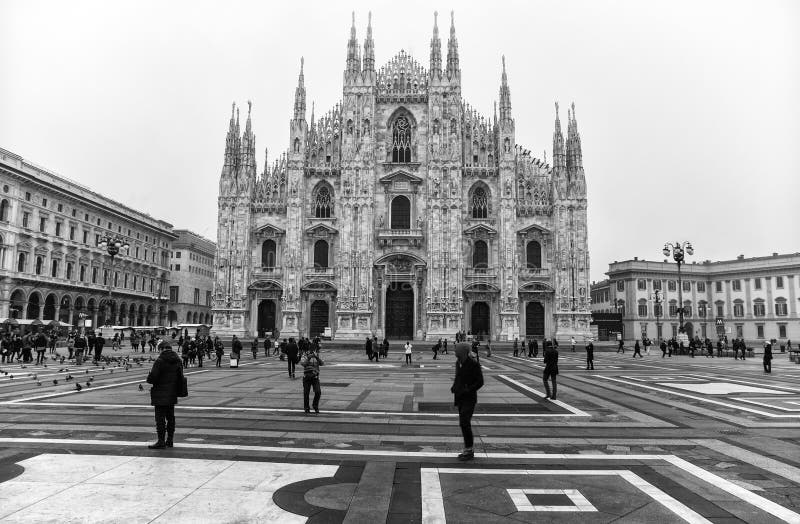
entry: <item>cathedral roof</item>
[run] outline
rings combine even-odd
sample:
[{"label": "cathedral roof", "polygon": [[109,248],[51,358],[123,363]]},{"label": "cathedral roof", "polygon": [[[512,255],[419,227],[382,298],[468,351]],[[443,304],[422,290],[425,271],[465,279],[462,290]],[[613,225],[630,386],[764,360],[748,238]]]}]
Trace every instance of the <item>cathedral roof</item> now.
[{"label": "cathedral roof", "polygon": [[378,91],[384,94],[394,94],[398,95],[421,94],[427,92],[428,75],[424,67],[419,64],[412,56],[402,50],[389,61],[377,71],[377,83]]}]

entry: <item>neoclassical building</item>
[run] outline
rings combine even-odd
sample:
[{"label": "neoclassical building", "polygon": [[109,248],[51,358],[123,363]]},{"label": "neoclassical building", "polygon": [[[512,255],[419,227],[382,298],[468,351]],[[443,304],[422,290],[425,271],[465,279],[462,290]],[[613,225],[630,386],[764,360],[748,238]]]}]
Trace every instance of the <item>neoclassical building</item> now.
[{"label": "neoclassical building", "polygon": [[214,279],[214,260],[216,249],[214,242],[187,229],[173,230],[178,238],[173,242],[170,263],[168,326],[175,326],[183,323],[192,324],[211,324],[211,310]]},{"label": "neoclassical building", "polygon": [[[166,288],[169,277],[168,261],[172,242],[176,238],[171,225],[99,194],[78,183],[47,170],[14,153],[0,148],[0,319],[56,321],[69,326],[81,326],[83,318],[94,327],[108,324],[141,326],[166,324],[167,319]],[[127,241],[131,248],[122,251],[112,260],[105,250],[98,247],[98,240],[105,236],[118,237]]]},{"label": "neoclassical building", "polygon": [[495,114],[483,117],[462,98],[460,59],[455,27],[452,20],[445,58],[435,19],[428,68],[402,50],[381,67],[376,67],[371,21],[361,48],[353,22],[347,49],[341,101],[322,116],[308,115],[302,58],[289,132],[289,148],[258,174],[250,102],[242,131],[237,107],[231,113],[219,186],[217,254],[213,314],[216,332],[243,334],[279,330],[282,336],[315,335],[329,329],[334,338],[360,338],[371,334],[392,339],[434,339],[463,330],[501,340],[521,336],[588,336],[590,322],[585,181],[580,140],[573,104],[564,139],[556,105],[552,166],[518,144],[504,59]]}]

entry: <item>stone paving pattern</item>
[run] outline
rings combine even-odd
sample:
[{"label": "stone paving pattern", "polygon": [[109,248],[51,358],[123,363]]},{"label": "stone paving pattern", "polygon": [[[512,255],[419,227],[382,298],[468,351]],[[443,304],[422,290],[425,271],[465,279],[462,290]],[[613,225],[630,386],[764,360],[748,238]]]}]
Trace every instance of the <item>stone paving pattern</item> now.
[{"label": "stone paving pattern", "polygon": [[[149,353],[132,355],[146,360],[127,367],[116,365],[75,367],[71,362],[48,361],[48,367],[0,364],[0,522],[266,522],[800,522],[800,386],[800,367],[778,352],[771,375],[764,375],[759,358],[744,360],[680,356],[664,359],[653,351],[643,359],[596,350],[594,371],[586,371],[583,352],[561,351],[558,399],[556,404],[542,398],[541,358],[514,357],[501,345],[491,358],[481,357],[486,382],[473,423],[476,435],[476,460],[466,463],[456,461],[462,442],[450,391],[455,356],[418,353],[412,366],[405,366],[399,351],[377,364],[368,361],[362,350],[323,349],[321,414],[308,416],[302,412],[302,380],[288,378],[285,363],[274,357],[251,359],[247,352],[239,369],[209,366],[187,369],[191,395],[177,406],[176,448],[163,451],[149,451],[145,445],[155,437],[147,388],[139,389],[151,365]],[[159,503],[147,502],[152,486],[168,485],[169,496]],[[574,491],[587,500],[591,511],[578,511],[568,495]],[[553,492],[522,495],[520,490]],[[95,493],[88,499],[75,493]]]}]

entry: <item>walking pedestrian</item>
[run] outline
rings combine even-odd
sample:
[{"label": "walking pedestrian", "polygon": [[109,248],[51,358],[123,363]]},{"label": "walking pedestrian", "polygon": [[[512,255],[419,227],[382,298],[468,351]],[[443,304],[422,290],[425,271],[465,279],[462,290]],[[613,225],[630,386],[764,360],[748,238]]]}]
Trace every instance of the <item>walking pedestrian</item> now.
[{"label": "walking pedestrian", "polygon": [[385,337],[382,343],[382,355],[384,359],[388,358],[389,343],[387,338]]},{"label": "walking pedestrian", "polygon": [[[319,402],[321,394],[321,390],[319,378],[319,367],[325,364],[314,351],[312,347],[308,348],[301,358],[300,363],[303,367],[303,387],[304,409],[305,413],[310,413],[310,407],[313,407],[315,413],[319,414]],[[313,402],[309,406],[309,396],[312,387],[314,391]]]},{"label": "walking pedestrian", "polygon": [[102,356],[102,352],[106,341],[101,332],[94,338],[94,363],[100,362]]},{"label": "walking pedestrian", "polygon": [[593,361],[593,355],[594,347],[591,338],[586,346],[586,353],[587,365],[586,370],[594,370]]},{"label": "walking pedestrian", "polygon": [[[448,340],[445,336],[443,343],[442,350],[442,354],[448,354]],[[791,346],[789,346],[790,351],[791,350]]]},{"label": "walking pedestrian", "polygon": [[[543,357],[544,364],[545,366],[543,372],[543,381],[546,394],[545,399],[557,400],[557,382],[556,378],[558,374],[558,353],[557,346],[551,344],[544,350]],[[548,382],[548,378],[552,383],[552,394]]]},{"label": "walking pedestrian", "polygon": [[519,346],[519,342],[517,338],[515,338],[513,342],[513,355],[514,357],[518,357]]},{"label": "walking pedestrian", "polygon": [[470,356],[470,345],[466,343],[456,343],[455,350],[457,359],[454,382],[450,390],[454,395],[454,404],[457,408],[459,413],[459,423],[464,442],[464,450],[458,455],[458,459],[464,461],[474,459],[474,440],[471,425],[471,419],[477,403],[477,391],[483,386],[484,382],[480,364]]},{"label": "walking pedestrian", "polygon": [[769,341],[765,341],[764,346],[763,365],[765,373],[771,373],[772,348],[772,343]]},{"label": "walking pedestrian", "polygon": [[165,342],[162,346],[161,353],[154,363],[152,368],[145,381],[153,386],[150,391],[151,403],[154,407],[157,437],[157,442],[148,446],[151,449],[161,449],[173,447],[175,423],[174,407],[182,393],[184,376],[180,360],[169,344]]},{"label": "walking pedestrian", "polygon": [[638,355],[640,358],[644,358],[643,357],[641,353],[641,349],[638,338],[635,342],[633,358],[634,358]]},{"label": "walking pedestrian", "polygon": [[224,352],[224,348],[223,344],[220,340],[219,337],[215,337],[214,344],[216,359],[216,367],[221,367],[221,363]]},{"label": "walking pedestrian", "polygon": [[47,349],[48,340],[46,335],[43,333],[37,333],[33,338],[33,345],[37,355],[35,364],[40,365],[45,363],[45,353]]},{"label": "walking pedestrian", "polygon": [[412,363],[412,344],[408,341],[407,341],[404,347],[405,351],[405,365],[411,365]]},{"label": "walking pedestrian", "polygon": [[662,352],[662,357],[663,359],[666,355],[667,351],[667,343],[662,339],[660,344],[660,348]]},{"label": "walking pedestrian", "polygon": [[372,355],[372,341],[370,337],[366,337],[365,348],[365,352],[369,360],[372,361],[373,356]]},{"label": "walking pedestrian", "polygon": [[534,337],[533,342],[533,356],[534,358],[538,358],[539,349],[539,345],[537,340]]},{"label": "walking pedestrian", "polygon": [[571,351],[574,352],[575,352],[576,341],[573,335],[570,340],[571,342]]},{"label": "walking pedestrian", "polygon": [[299,348],[293,337],[290,337],[286,349],[287,362],[289,378],[295,379],[295,369],[298,357]]},{"label": "walking pedestrian", "polygon": [[264,341],[264,350],[265,358],[269,357],[270,356],[270,352],[272,348],[272,344],[271,340],[269,336],[267,336]]},{"label": "walking pedestrian", "polygon": [[241,357],[242,347],[242,343],[235,334],[232,338],[232,343],[230,359],[235,362],[235,366],[232,362],[232,367],[238,367],[239,362]]},{"label": "walking pedestrian", "polygon": [[623,339],[620,338],[618,344],[617,354],[618,353],[622,352],[620,353],[624,354],[624,343]]},{"label": "walking pedestrian", "polygon": [[251,351],[253,356],[253,360],[256,360],[257,356],[258,347],[259,343],[257,335],[252,341],[251,344]]}]

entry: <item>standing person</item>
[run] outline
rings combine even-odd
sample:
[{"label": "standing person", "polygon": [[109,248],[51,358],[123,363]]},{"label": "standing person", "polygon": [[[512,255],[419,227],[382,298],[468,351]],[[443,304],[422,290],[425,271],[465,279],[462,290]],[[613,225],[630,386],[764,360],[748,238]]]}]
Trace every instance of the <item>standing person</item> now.
[{"label": "standing person", "polygon": [[48,340],[47,336],[43,333],[38,333],[34,338],[33,345],[37,356],[35,364],[37,365],[45,363],[45,353],[47,349]]},{"label": "standing person", "polygon": [[519,342],[517,338],[515,338],[513,342],[513,355],[514,357],[518,357],[519,351]]},{"label": "standing person", "polygon": [[[591,338],[586,346],[586,353],[587,365],[586,370],[594,370],[593,361],[593,355],[594,347]],[[554,387],[555,390],[555,384]]]},{"label": "standing person", "polygon": [[236,360],[236,367],[238,367],[238,364],[241,357],[242,346],[241,342],[236,335],[233,335],[232,340],[231,354],[230,358]]},{"label": "standing person", "polygon": [[528,337],[527,342],[527,356],[528,358],[532,358],[533,354],[533,339]]},{"label": "standing person", "polygon": [[148,446],[151,449],[162,449],[173,446],[175,423],[174,407],[181,392],[184,377],[180,359],[167,342],[162,347],[161,353],[154,363],[152,368],[148,375],[146,381],[153,386],[150,391],[151,403],[154,407],[157,435],[158,441]]},{"label": "standing person", "polygon": [[451,391],[454,395],[454,404],[457,408],[459,413],[459,423],[462,433],[465,448],[458,456],[459,460],[466,461],[474,458],[473,437],[471,426],[471,419],[477,403],[477,391],[483,386],[484,382],[480,364],[470,356],[470,345],[466,343],[456,343],[455,350],[457,359],[455,376]]},{"label": "standing person", "polygon": [[487,340],[486,349],[487,347],[486,356],[488,357],[492,357],[492,353],[491,342],[490,340]]},{"label": "standing person", "polygon": [[[557,400],[557,382],[556,378],[558,374],[558,353],[557,346],[551,345],[544,350],[543,359],[545,366],[543,372],[543,381],[546,393],[545,399]],[[551,393],[550,386],[548,382],[549,378],[552,382],[552,395]]]},{"label": "standing person", "polygon": [[86,338],[81,334],[77,334],[74,341],[75,362],[78,366],[82,365],[84,353],[88,346]]},{"label": "standing person", "polygon": [[215,337],[214,344],[216,359],[216,367],[221,367],[221,363],[224,352],[224,348],[223,344],[219,338],[220,337]]},{"label": "standing person", "polygon": [[49,349],[50,349],[49,353],[52,354],[57,353],[56,351],[56,347],[58,338],[55,332],[51,332],[49,339]]},{"label": "standing person", "polygon": [[94,343],[94,363],[99,362],[101,359],[103,349],[106,341],[102,334],[98,334],[95,338]]},{"label": "standing person", "polygon": [[269,357],[270,356],[270,352],[272,348],[272,343],[270,337],[271,336],[267,336],[264,341],[264,350],[265,358]]},{"label": "standing person", "polygon": [[369,359],[371,361],[373,357],[372,352],[372,341],[370,337],[366,337],[365,348],[365,352]]},{"label": "standing person", "polygon": [[259,344],[258,338],[257,336],[252,340],[251,345],[251,350],[253,357],[254,361],[257,357],[258,346]]},{"label": "standing person", "polygon": [[[442,350],[442,354],[448,354],[448,340],[445,336],[443,343]],[[791,346],[789,348],[791,351]]]},{"label": "standing person", "polygon": [[643,357],[641,353],[641,347],[638,339],[635,341],[633,358],[634,358],[638,355],[640,358],[644,358]]},{"label": "standing person", "polygon": [[198,363],[198,367],[203,367],[203,362],[205,355],[205,342],[198,337],[195,342],[196,348],[196,354]]},{"label": "standing person", "polygon": [[383,355],[382,355],[384,359],[388,358],[389,343],[387,338],[385,337],[382,343],[382,351]]},{"label": "standing person", "polygon": [[298,358],[298,354],[299,350],[298,346],[293,337],[290,337],[286,349],[287,362],[289,378],[295,379],[295,369]]},{"label": "standing person", "polygon": [[570,340],[571,342],[571,351],[574,352],[575,352],[576,341],[573,335]]},{"label": "standing person", "polygon": [[12,353],[11,348],[12,342],[9,333],[5,333],[0,341],[0,363],[6,363],[7,357],[9,360],[9,364],[11,361]]},{"label": "standing person", "polygon": [[769,341],[765,341],[764,346],[763,365],[765,373],[771,373],[772,348],[772,343]]},{"label": "standing person", "polygon": [[534,337],[533,342],[533,356],[534,358],[538,358],[539,348],[538,342]]},{"label": "standing person", "polygon": [[325,364],[314,351],[312,347],[309,347],[301,358],[300,363],[303,367],[303,383],[304,409],[305,413],[310,413],[309,397],[310,391],[313,387],[314,393],[314,398],[311,406],[318,415],[319,411],[319,402],[321,394],[321,390],[319,378],[319,367]]},{"label": "standing person", "polygon": [[404,347],[405,353],[405,365],[411,365],[412,363],[412,344],[408,341],[407,341]]},{"label": "standing person", "polygon": [[660,348],[662,352],[662,357],[663,359],[666,355],[667,351],[667,343],[662,339],[660,344]]},{"label": "standing person", "polygon": [[432,346],[433,358],[433,360],[436,360],[438,355],[439,346],[439,342],[438,342]]}]

